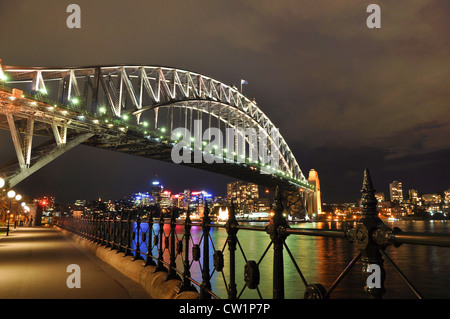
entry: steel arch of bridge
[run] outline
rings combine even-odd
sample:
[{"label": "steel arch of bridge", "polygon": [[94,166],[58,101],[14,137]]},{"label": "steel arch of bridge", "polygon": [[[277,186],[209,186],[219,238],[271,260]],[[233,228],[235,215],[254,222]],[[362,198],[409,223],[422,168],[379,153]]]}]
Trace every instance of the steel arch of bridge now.
[{"label": "steel arch of bridge", "polygon": [[[249,99],[239,92],[236,87],[227,85],[214,79],[197,73],[179,69],[159,66],[133,65],[120,65],[116,66],[103,66],[56,68],[32,67],[4,66],[0,69],[1,75],[6,76],[8,85],[31,85],[28,89],[37,96],[50,96],[59,103],[66,105],[78,105],[93,115],[105,111],[115,118],[119,118],[125,115],[134,115],[138,126],[147,123],[143,119],[147,113],[153,112],[153,128],[158,129],[160,118],[159,113],[164,109],[167,113],[169,130],[173,129],[174,108],[180,113],[185,112],[185,127],[189,126],[187,122],[189,111],[191,121],[195,111],[198,119],[205,115],[208,119],[208,125],[211,126],[211,117],[215,118],[220,128],[221,123],[226,127],[234,128],[238,127],[251,128],[268,132],[277,128],[257,105],[255,101]],[[280,135],[279,144],[280,164],[280,170],[282,174],[308,185],[307,181],[302,172],[293,154],[284,138]],[[269,136],[269,149],[272,142]]]}]

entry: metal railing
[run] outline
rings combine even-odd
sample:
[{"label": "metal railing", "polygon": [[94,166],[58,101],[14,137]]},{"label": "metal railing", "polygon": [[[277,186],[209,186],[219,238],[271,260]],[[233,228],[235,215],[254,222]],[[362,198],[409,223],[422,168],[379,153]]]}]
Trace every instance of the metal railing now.
[{"label": "metal railing", "polygon": [[[167,273],[167,279],[180,279],[179,292],[190,290],[199,292],[200,299],[220,298],[211,288],[211,278],[215,272],[221,273],[226,290],[228,299],[240,299],[245,289],[255,289],[261,299],[261,293],[259,289],[260,273],[259,266],[273,245],[273,299],[285,299],[284,249],[305,287],[304,299],[322,299],[329,298],[334,290],[360,259],[362,263],[364,293],[367,298],[381,298],[385,293],[384,283],[385,275],[384,260],[389,263],[417,298],[424,298],[421,294],[386,252],[386,247],[393,245],[397,247],[403,244],[425,245],[450,247],[450,234],[429,234],[409,232],[403,232],[396,227],[392,229],[386,226],[378,216],[372,183],[368,172],[366,169],[362,191],[362,215],[355,227],[338,230],[331,230],[300,228],[291,228],[284,217],[282,199],[277,190],[273,206],[274,214],[269,223],[264,227],[240,225],[236,217],[233,205],[229,208],[229,218],[225,224],[211,223],[209,208],[205,206],[202,222],[192,222],[188,211],[184,222],[178,222],[173,212],[169,221],[160,216],[158,220],[153,218],[153,212],[149,213],[146,224],[137,216],[136,220],[131,220],[129,213],[124,218],[124,212],[100,216],[89,216],[80,219],[74,218],[59,219],[58,225],[96,243],[141,260],[145,260],[145,266],[152,265],[156,267],[155,271],[163,271]],[[328,289],[317,283],[308,283],[286,242],[286,238],[291,235],[338,238],[349,241],[357,246],[358,252]],[[242,244],[239,239],[238,231],[264,231],[270,238],[270,242],[258,260],[248,260]],[[243,287],[237,290],[236,273],[236,251],[240,251],[245,261]],[[223,228],[227,234],[224,246],[220,249],[216,249],[210,232],[211,228]],[[379,266],[380,280],[378,286],[368,285],[368,279],[373,273],[373,265]],[[199,262],[201,267],[201,281],[192,278],[191,271],[193,262]],[[202,234],[200,240],[195,244],[191,230],[193,226],[201,226]],[[228,249],[228,280],[224,274],[226,246]],[[184,232],[180,240],[178,237],[176,226],[184,226]],[[176,261],[181,256],[183,269],[177,268]],[[169,233],[165,234],[164,225],[169,225]],[[209,264],[212,256],[213,264]],[[156,250],[157,254],[151,254]]]}]

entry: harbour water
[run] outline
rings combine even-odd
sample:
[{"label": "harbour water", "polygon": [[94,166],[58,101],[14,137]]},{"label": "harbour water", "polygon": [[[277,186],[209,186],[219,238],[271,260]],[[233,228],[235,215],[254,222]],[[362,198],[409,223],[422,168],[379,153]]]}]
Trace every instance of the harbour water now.
[{"label": "harbour water", "polygon": [[[286,242],[308,284],[321,283],[327,290],[358,252],[355,245],[343,239],[312,236],[290,235]],[[428,299],[450,298],[449,288],[450,284],[450,249],[446,247],[439,247],[405,244],[397,248],[392,246],[387,248],[386,252],[424,297]],[[238,230],[238,239],[244,255],[238,247],[236,254],[236,269],[237,291],[243,299],[260,298],[259,293],[265,299],[272,299],[272,277],[273,247],[270,248],[259,266],[260,276],[259,291],[244,288],[244,270],[245,260],[259,261],[270,242],[269,235],[262,231]],[[212,227],[210,232],[211,238],[209,245],[210,249],[211,286],[213,291],[221,298],[227,297],[224,279],[229,283],[228,247],[224,247],[227,236],[225,229]],[[363,298],[364,281],[361,274],[361,265],[359,261],[331,294],[331,298],[339,299],[348,298],[354,299]],[[286,250],[284,250],[285,299],[303,299],[305,287]],[[385,284],[386,292],[384,299],[403,299],[416,298],[413,293],[402,280],[389,262],[385,261],[386,277]],[[446,221],[384,221],[391,227],[398,227],[404,231],[432,233],[450,233],[450,223]],[[342,229],[343,225],[339,222],[310,222],[289,225],[293,227],[327,229]],[[223,250],[225,266],[222,273],[213,271],[213,250]],[[191,267],[191,275],[196,281],[201,282],[201,258],[200,262],[194,261]],[[198,226],[193,226],[191,230],[192,239],[191,246],[202,241],[202,229]],[[184,231],[183,225],[176,225],[177,241],[182,239]],[[183,262],[181,256],[177,256],[177,268],[183,270]],[[154,224],[152,237],[158,233],[159,225]],[[147,252],[147,245],[141,242],[140,251]],[[141,231],[148,231],[148,224],[142,222]],[[166,248],[164,255],[165,261],[169,262],[169,252]],[[165,236],[169,235],[169,225],[164,225]],[[254,222],[247,225],[265,226],[265,223]],[[159,256],[155,246],[152,251],[153,256]],[[133,249],[137,245],[133,241]]]}]

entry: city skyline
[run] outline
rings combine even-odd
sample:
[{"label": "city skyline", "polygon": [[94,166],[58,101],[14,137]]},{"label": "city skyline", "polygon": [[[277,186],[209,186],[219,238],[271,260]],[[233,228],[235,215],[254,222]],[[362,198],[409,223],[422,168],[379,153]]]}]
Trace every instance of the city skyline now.
[{"label": "city skyline", "polygon": [[[442,66],[448,65],[448,42],[441,41],[440,32],[446,29],[446,5],[438,1],[428,1],[412,6],[410,11],[403,10],[401,1],[383,7],[383,28],[369,31],[365,24],[366,4],[341,3],[328,6],[285,3],[243,4],[236,2],[202,5],[202,14],[192,5],[169,3],[155,6],[148,2],[137,1],[130,11],[129,17],[155,11],[161,24],[170,15],[171,27],[156,32],[156,40],[152,41],[140,25],[140,19],[127,19],[127,26],[136,31],[131,35],[111,22],[121,19],[115,7],[80,1],[83,21],[81,30],[68,29],[65,24],[67,16],[65,5],[45,2],[16,1],[8,4],[0,4],[0,20],[7,25],[13,25],[11,10],[24,17],[29,23],[11,28],[1,28],[0,33],[5,42],[15,44],[2,47],[3,63],[9,65],[44,66],[68,66],[137,63],[175,66],[197,71],[237,86],[244,79],[243,93],[256,100],[263,111],[272,119],[288,142],[306,178],[310,168],[320,173],[322,199],[327,202],[349,202],[359,198],[364,167],[370,168],[377,191],[387,192],[387,184],[395,180],[402,180],[404,185],[431,193],[448,188],[450,148],[448,142],[450,125],[444,120],[448,114],[445,96],[449,95]],[[155,172],[166,177],[166,184],[186,188],[188,181],[203,182],[198,187],[220,191],[232,178],[160,162],[79,146],[20,183],[17,188],[24,193],[39,189],[67,202],[79,197],[116,197],[143,188]],[[0,138],[3,147],[1,159],[4,163],[15,156],[9,131],[1,131]],[[199,24],[190,26],[197,32],[181,33],[186,27],[186,19],[195,19]],[[97,34],[115,35],[108,41],[99,41]],[[43,19],[50,11],[55,19]],[[28,32],[31,25],[37,27],[33,32]],[[139,38],[139,47],[132,43]],[[80,47],[89,48],[81,54]],[[38,41],[32,33],[40,34]],[[417,19],[421,24],[410,24]],[[160,50],[152,50],[156,44]]]}]

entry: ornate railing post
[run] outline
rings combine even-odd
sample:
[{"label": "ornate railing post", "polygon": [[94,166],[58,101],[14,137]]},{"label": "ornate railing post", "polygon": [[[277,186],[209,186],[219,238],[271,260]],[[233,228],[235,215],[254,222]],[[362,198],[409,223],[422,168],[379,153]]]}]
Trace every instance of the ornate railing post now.
[{"label": "ornate railing post", "polygon": [[237,294],[236,277],[236,264],[235,255],[237,243],[237,236],[238,228],[237,230],[238,223],[236,217],[234,206],[234,202],[231,201],[228,220],[225,225],[225,228],[227,232],[228,236],[227,240],[228,248],[230,255],[230,282],[227,289],[228,293],[228,299],[236,299]]},{"label": "ornate railing post", "polygon": [[169,267],[167,275],[166,280],[167,281],[171,279],[176,279],[180,280],[180,278],[177,274],[175,270],[176,266],[176,244],[175,240],[176,236],[175,230],[176,224],[175,210],[172,208],[171,214],[170,225],[170,260]]},{"label": "ornate railing post", "polygon": [[141,223],[140,214],[138,211],[136,218],[136,232],[133,232],[132,237],[133,238],[135,238],[136,244],[136,246],[134,260],[143,260],[143,257],[141,256],[140,247],[140,239]]},{"label": "ornate railing post", "polygon": [[125,249],[124,256],[132,256],[131,247],[131,235],[132,237],[131,230],[131,220],[130,211],[128,211],[128,213],[126,223],[126,228],[125,228],[123,236],[125,237],[125,245],[126,243]]},{"label": "ornate railing post", "polygon": [[[361,218],[356,226],[354,230],[354,238],[362,255],[361,260],[363,264],[362,271],[365,282],[364,291],[367,297],[371,299],[381,299],[385,291],[384,285],[385,277],[385,270],[383,264],[384,263],[383,258],[379,250],[380,248],[375,240],[373,235],[379,230],[386,227],[382,221],[378,216],[377,207],[377,201],[374,195],[375,193],[368,168],[364,170],[364,177],[363,186],[361,190],[362,194],[361,202],[362,210]],[[372,275],[373,265],[376,265],[379,270],[379,288],[368,284],[368,278]]]},{"label": "ornate railing post", "polygon": [[164,267],[163,260],[163,255],[164,251],[163,247],[164,227],[164,220],[162,212],[160,210],[159,229],[159,244],[158,255],[157,266],[155,270],[155,272],[160,271],[167,271],[167,267]]},{"label": "ornate railing post", "polygon": [[111,245],[111,250],[112,250],[116,249],[116,245],[117,231],[116,216],[116,212],[113,212],[112,215],[112,229],[111,234],[112,232]]},{"label": "ornate railing post", "polygon": [[94,214],[92,214],[90,220],[90,224],[89,239],[90,241],[95,242],[96,228],[97,223],[96,222],[96,215]]},{"label": "ornate railing post", "polygon": [[120,213],[118,224],[118,237],[117,249],[117,253],[119,253],[123,251],[123,210],[121,210]]},{"label": "ornate railing post", "polygon": [[106,219],[104,211],[100,219],[100,228],[99,243],[101,246],[104,245],[105,240],[106,236]]},{"label": "ornate railing post", "polygon": [[284,279],[283,256],[283,245],[287,235],[284,230],[290,227],[283,216],[283,205],[280,191],[277,186],[273,204],[274,216],[266,227],[266,232],[269,234],[273,244],[274,253],[273,258],[273,299],[284,299]]},{"label": "ornate railing post", "polygon": [[151,211],[148,214],[148,233],[147,250],[145,266],[155,266],[156,264],[153,259],[152,256],[152,245],[153,237],[151,236],[153,233],[153,222],[154,224],[153,217],[153,210],[149,210]]},{"label": "ornate railing post", "polygon": [[111,225],[111,216],[112,212],[110,211],[109,210],[106,225],[106,229],[105,244],[105,248],[110,247],[111,239],[111,234],[112,230]]},{"label": "ornate railing post", "polygon": [[190,270],[189,249],[191,234],[191,227],[190,210],[189,205],[186,212],[186,216],[184,224],[184,250],[183,277],[179,287],[178,293],[185,291],[197,291],[191,283],[190,279],[191,275]]},{"label": "ornate railing post", "polygon": [[210,299],[211,295],[207,292],[211,289],[210,280],[209,253],[209,234],[210,228],[209,223],[210,225],[209,208],[207,204],[205,204],[202,222],[203,240],[203,254],[202,277],[202,282],[200,286],[200,299]]}]

